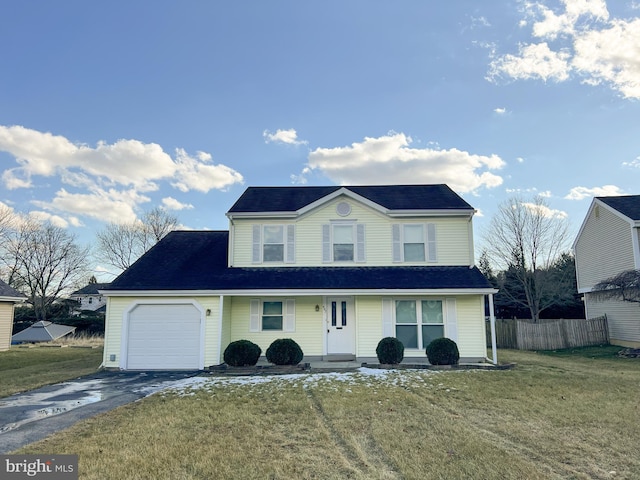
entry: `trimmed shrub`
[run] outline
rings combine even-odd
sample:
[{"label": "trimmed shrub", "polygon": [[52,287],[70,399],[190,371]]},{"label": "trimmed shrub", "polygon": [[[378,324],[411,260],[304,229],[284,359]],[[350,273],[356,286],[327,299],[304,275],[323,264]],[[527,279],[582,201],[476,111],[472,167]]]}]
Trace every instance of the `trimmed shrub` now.
[{"label": "trimmed shrub", "polygon": [[252,342],[247,340],[239,340],[230,343],[225,350],[223,356],[225,363],[230,366],[251,366],[256,365],[262,351],[260,347]]},{"label": "trimmed shrub", "polygon": [[266,357],[269,362],[278,365],[297,365],[303,359],[303,352],[299,345],[294,340],[287,338],[275,340],[268,348],[266,351]]},{"label": "trimmed shrub", "polygon": [[380,340],[376,348],[376,352],[378,359],[381,364],[398,364],[404,359],[404,346],[401,341],[394,337],[386,337]]},{"label": "trimmed shrub", "polygon": [[457,345],[453,340],[444,337],[435,339],[426,347],[426,354],[430,363],[433,365],[456,365],[459,361],[459,351]]}]

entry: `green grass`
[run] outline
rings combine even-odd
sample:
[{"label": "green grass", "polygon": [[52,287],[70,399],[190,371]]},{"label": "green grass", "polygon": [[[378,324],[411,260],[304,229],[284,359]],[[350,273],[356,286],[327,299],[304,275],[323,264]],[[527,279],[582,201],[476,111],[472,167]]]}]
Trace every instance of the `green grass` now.
[{"label": "green grass", "polygon": [[80,423],[67,430],[19,451],[24,454],[50,452],[80,455],[80,476],[84,479],[428,479],[640,479],[640,360],[612,357],[598,358],[588,355],[559,356],[530,352],[500,351],[501,361],[518,363],[516,369],[504,371],[394,371],[384,379],[359,373],[347,380],[329,376],[288,376],[268,381],[256,377],[251,385],[208,377],[206,387],[180,392],[159,394]]},{"label": "green grass", "polygon": [[52,347],[38,346],[31,348],[12,346],[10,350],[0,352],[0,398],[16,393],[34,389],[46,385],[56,383],[97,371],[102,361],[102,347],[94,348]]},{"label": "green grass", "polygon": [[599,358],[615,358],[622,349],[623,351],[623,347],[610,345],[600,345],[598,346],[592,346],[555,350],[539,351],[540,354],[561,357],[570,357]]}]

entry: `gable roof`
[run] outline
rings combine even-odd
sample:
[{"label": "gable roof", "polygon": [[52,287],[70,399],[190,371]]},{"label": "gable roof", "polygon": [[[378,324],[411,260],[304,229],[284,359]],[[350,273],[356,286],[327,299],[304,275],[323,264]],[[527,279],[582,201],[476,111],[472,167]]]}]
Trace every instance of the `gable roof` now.
[{"label": "gable roof", "polygon": [[99,295],[99,290],[100,290],[109,286],[109,283],[91,283],[78,290],[74,291],[71,295],[72,296],[95,295]]},{"label": "gable roof", "polygon": [[342,192],[347,194],[356,195],[372,202],[388,210],[441,210],[474,211],[473,207],[464,200],[445,184],[435,185],[387,185],[365,186],[322,186],[302,187],[298,186],[282,187],[249,187],[228,211],[227,215],[254,213],[296,212],[322,199]]},{"label": "gable roof", "polygon": [[18,301],[22,301],[27,298],[25,295],[18,291],[13,288],[6,283],[0,279],[0,300]]},{"label": "gable roof", "polygon": [[351,267],[268,267],[236,268],[227,266],[228,231],[176,231],[170,233],[111,283],[104,291],[164,291],[187,290],[240,291],[267,290],[271,291],[286,290],[346,290],[481,289],[492,289],[491,285],[476,267],[458,266],[451,267],[419,266]]},{"label": "gable roof", "polygon": [[623,196],[618,196],[596,197],[595,198],[612,208],[616,210],[623,215],[634,221],[640,221],[640,195],[627,195]]}]

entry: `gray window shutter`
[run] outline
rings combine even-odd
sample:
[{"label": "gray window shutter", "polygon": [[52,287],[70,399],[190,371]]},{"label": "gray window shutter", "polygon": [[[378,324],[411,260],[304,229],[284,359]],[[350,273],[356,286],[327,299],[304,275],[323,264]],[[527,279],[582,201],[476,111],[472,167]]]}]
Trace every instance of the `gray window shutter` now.
[{"label": "gray window shutter", "polygon": [[456,305],[456,298],[446,298],[446,318],[445,331],[446,337],[458,343],[457,310]]},{"label": "gray window shutter", "polygon": [[252,263],[261,263],[262,259],[261,229],[262,229],[261,225],[257,224],[253,224],[252,241]]},{"label": "gray window shutter", "polygon": [[331,262],[331,235],[330,228],[331,228],[330,224],[322,224],[322,262],[327,263]]},{"label": "gray window shutter", "polygon": [[393,224],[392,227],[393,256],[393,262],[402,262],[402,255],[401,232],[401,224]]},{"label": "gray window shutter", "polygon": [[286,254],[285,263],[295,263],[295,225],[286,225]]},{"label": "gray window shutter", "polygon": [[295,299],[287,299],[285,302],[285,312],[284,319],[283,330],[287,332],[295,332]]},{"label": "gray window shutter", "polygon": [[395,337],[394,325],[393,318],[393,309],[394,303],[393,299],[382,299],[382,329],[383,337]]},{"label": "gray window shutter", "polygon": [[250,304],[250,317],[249,332],[260,332],[260,313],[261,303],[259,299],[251,299]]},{"label": "gray window shutter", "polygon": [[429,223],[426,225],[427,229],[427,261],[432,262],[437,262],[436,233],[436,225],[432,223]]},{"label": "gray window shutter", "polygon": [[365,243],[365,224],[356,224],[356,262],[366,262]]}]

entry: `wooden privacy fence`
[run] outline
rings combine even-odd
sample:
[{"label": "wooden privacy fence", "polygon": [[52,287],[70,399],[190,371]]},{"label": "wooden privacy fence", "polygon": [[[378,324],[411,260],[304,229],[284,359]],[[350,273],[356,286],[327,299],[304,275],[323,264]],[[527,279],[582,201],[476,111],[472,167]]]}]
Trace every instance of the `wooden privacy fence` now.
[{"label": "wooden privacy fence", "polygon": [[[524,350],[552,350],[610,343],[606,314],[605,316],[588,319],[567,319],[539,320],[535,323],[530,320],[516,319],[496,319],[496,339],[498,348],[508,348]],[[487,345],[491,346],[490,325],[487,321]]]}]

